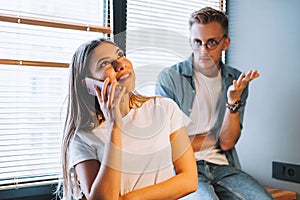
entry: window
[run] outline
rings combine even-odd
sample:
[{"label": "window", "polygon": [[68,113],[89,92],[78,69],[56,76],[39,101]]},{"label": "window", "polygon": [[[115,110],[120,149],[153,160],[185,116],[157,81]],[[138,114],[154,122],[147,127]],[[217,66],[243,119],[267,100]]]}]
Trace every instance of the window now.
[{"label": "window", "polygon": [[67,95],[68,65],[74,52],[79,45],[88,40],[100,37],[107,37],[110,32],[108,11],[110,0],[74,0],[70,1],[52,0],[48,1],[32,0],[10,0],[0,2],[0,129],[0,191],[3,190],[56,183],[60,173],[60,147],[66,104],[65,100]]},{"label": "window", "polygon": [[189,0],[185,1],[179,0],[167,0],[163,1],[157,0],[127,0],[127,21],[126,44],[126,55],[132,62],[137,75],[136,85],[139,92],[145,95],[154,95],[155,82],[158,74],[163,68],[168,67],[188,57],[191,52],[189,45],[189,31],[188,22],[190,14],[194,11],[198,10],[203,7],[208,6],[225,11],[225,0]]}]

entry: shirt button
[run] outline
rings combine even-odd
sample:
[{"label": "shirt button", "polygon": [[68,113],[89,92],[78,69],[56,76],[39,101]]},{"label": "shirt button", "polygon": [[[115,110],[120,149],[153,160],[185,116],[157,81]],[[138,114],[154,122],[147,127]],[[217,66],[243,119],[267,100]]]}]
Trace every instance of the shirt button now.
[{"label": "shirt button", "polygon": [[194,93],[195,93],[195,90],[191,91]]},{"label": "shirt button", "polygon": [[193,110],[191,108],[187,110],[190,112]]}]

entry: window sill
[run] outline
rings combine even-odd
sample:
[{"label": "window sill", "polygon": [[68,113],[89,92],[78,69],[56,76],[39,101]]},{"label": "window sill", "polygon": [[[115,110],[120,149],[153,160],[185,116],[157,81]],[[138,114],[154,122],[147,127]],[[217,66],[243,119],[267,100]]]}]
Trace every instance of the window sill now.
[{"label": "window sill", "polygon": [[6,190],[1,190],[0,193],[1,200],[48,200],[52,199],[56,196],[55,195],[54,193],[56,189],[56,185],[46,185],[42,186],[38,186],[25,188]]}]

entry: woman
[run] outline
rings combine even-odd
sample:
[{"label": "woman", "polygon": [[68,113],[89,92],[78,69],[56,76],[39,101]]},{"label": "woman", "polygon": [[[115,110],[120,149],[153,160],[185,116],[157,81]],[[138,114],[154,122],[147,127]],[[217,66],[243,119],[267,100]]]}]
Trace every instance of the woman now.
[{"label": "woman", "polygon": [[[196,190],[197,186],[197,174],[193,152],[188,139],[185,127],[190,121],[170,99],[155,97],[144,97],[134,92],[135,84],[135,74],[131,63],[114,43],[106,39],[97,39],[81,45],[74,54],[70,67],[70,79],[67,117],[65,125],[63,144],[62,150],[63,154],[64,190],[64,199],[79,198],[83,194],[86,199],[107,199],[111,200],[140,199],[146,200],[151,199],[177,199]],[[88,78],[103,82],[98,86],[87,83]],[[94,92],[95,96],[89,94]]]}]

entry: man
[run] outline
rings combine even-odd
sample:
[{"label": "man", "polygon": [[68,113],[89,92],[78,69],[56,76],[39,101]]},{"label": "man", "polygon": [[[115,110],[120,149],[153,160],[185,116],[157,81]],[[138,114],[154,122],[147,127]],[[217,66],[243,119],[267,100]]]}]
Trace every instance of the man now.
[{"label": "man", "polygon": [[189,199],[205,199],[209,200],[218,199],[241,199],[266,200],[272,198],[262,186],[253,178],[238,168],[240,168],[234,147],[240,136],[241,132],[246,101],[248,94],[248,86],[249,82],[260,76],[256,70],[251,70],[246,74],[241,72],[234,68],[224,65],[221,60],[222,56],[222,52],[228,49],[230,42],[228,35],[228,18],[223,12],[207,7],[192,13],[190,20],[190,42],[193,53],[188,59],[162,71],[159,75],[157,82],[156,93],[173,99],[186,114],[192,119],[192,123],[188,127],[190,138],[194,151],[197,162],[199,186],[197,191],[186,198]]}]

